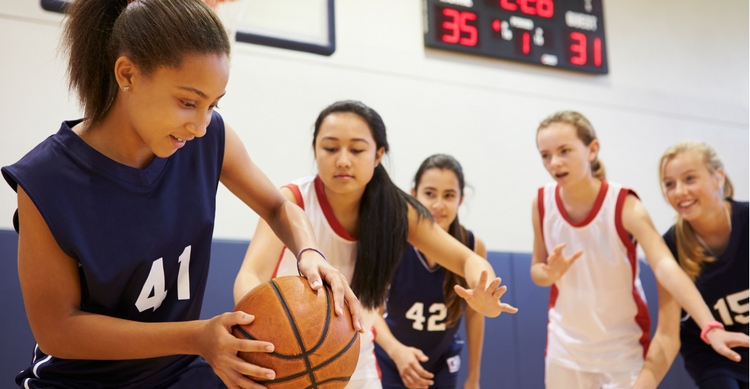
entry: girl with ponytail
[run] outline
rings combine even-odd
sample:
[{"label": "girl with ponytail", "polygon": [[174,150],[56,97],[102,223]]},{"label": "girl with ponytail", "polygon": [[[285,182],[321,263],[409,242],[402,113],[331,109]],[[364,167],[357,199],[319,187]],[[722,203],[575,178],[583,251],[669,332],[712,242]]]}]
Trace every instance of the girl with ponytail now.
[{"label": "girl with ponytail", "polygon": [[719,355],[701,340],[702,330],[691,316],[683,314],[682,321],[679,304],[671,295],[665,294],[663,303],[660,293],[660,318],[653,343],[636,386],[643,389],[656,387],[663,378],[679,350],[683,357],[686,369],[700,389],[748,389],[748,259],[750,255],[748,237],[748,202],[734,201],[733,186],[716,151],[709,145],[696,141],[682,141],[666,150],[659,163],[659,174],[662,193],[677,213],[677,222],[662,237],[683,270],[695,284],[703,299],[712,309],[714,333],[723,328],[729,331],[727,345],[735,348]]},{"label": "girl with ponytail", "polygon": [[[420,249],[442,266],[466,279],[468,288],[457,285],[451,286],[470,307],[482,315],[494,317],[503,312],[516,312],[514,308],[498,300],[506,290],[487,261],[462,244],[433,222],[431,215],[419,202],[399,189],[391,180],[380,162],[389,147],[384,122],[375,110],[357,101],[339,101],[325,108],[316,119],[312,144],[319,175],[299,179],[282,188],[283,193],[305,211],[312,223],[316,236],[332,265],[345,275],[364,308],[365,333],[361,338],[359,363],[346,388],[382,388],[373,350],[374,335],[371,329],[380,308],[384,304],[388,286],[408,243]],[[274,277],[297,274],[294,256],[261,220],[257,228],[235,283],[235,302],[257,285]]]},{"label": "girl with ponytail", "polygon": [[[229,332],[233,325],[250,323],[254,318],[242,312],[227,313],[207,320],[199,320],[208,271],[218,185],[220,181],[257,213],[292,250],[318,246],[307,216],[280,193],[252,162],[237,135],[214,109],[224,94],[229,74],[230,44],[222,24],[208,6],[198,0],[74,0],[67,11],[64,38],[70,83],[83,107],[84,119],[63,122],[58,132],[42,142],[17,163],[3,168],[1,173],[18,195],[18,210],[14,225],[19,234],[18,269],[28,320],[37,343],[31,365],[16,376],[16,383],[24,388],[260,388],[244,375],[274,378],[273,371],[246,363],[237,352],[272,352],[272,343],[237,339]],[[314,288],[320,288],[322,279],[332,284],[339,309],[346,300],[352,309],[354,322],[361,326],[359,305],[342,275],[313,250],[304,251],[299,268]]]},{"label": "girl with ponytail", "polygon": [[[426,388],[430,386],[447,389],[456,387],[463,341],[457,333],[461,319],[465,314],[469,357],[467,379],[462,388],[479,388],[479,378],[484,330],[484,318],[468,307],[453,289],[453,285],[467,286],[464,278],[442,267],[408,243],[397,269],[390,287],[385,307],[386,317],[378,317],[374,323],[377,335],[376,354],[381,371],[384,388]],[[453,157],[443,154],[436,154],[423,161],[415,176],[412,196],[430,211],[435,222],[450,235],[483,258],[487,256],[484,242],[462,226],[458,219],[458,209],[464,199],[464,175],[461,165]]]},{"label": "girl with ponytail", "polygon": [[[581,113],[567,111],[554,114],[542,121],[537,130],[537,144],[544,166],[555,181],[540,188],[533,204],[534,247],[531,270],[532,281],[541,286],[551,286],[550,296],[545,381],[547,389],[564,388],[597,389],[603,387],[629,388],[635,383],[649,348],[650,321],[639,277],[639,266],[636,254],[637,241],[641,243],[660,288],[670,293],[704,330],[704,338],[717,352],[727,356],[733,353],[727,346],[730,340],[725,331],[714,328],[711,313],[695,286],[680,268],[654,227],[645,209],[633,191],[605,179],[603,166],[598,159],[600,145],[590,122]],[[660,292],[660,308],[667,293]]]}]

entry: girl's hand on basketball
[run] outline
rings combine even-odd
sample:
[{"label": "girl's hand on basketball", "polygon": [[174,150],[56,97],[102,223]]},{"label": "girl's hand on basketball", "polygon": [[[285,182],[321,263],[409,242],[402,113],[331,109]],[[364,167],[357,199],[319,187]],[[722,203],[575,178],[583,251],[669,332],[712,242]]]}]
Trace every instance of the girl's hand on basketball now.
[{"label": "girl's hand on basketball", "polygon": [[314,291],[323,287],[321,278],[330,286],[333,294],[336,315],[341,315],[344,313],[343,306],[345,302],[347,304],[352,317],[352,323],[355,330],[361,333],[365,333],[363,318],[359,301],[351,290],[345,277],[336,269],[331,265],[320,255],[314,251],[310,250],[302,253],[299,263],[298,262],[300,274],[308,280],[310,286]]},{"label": "girl's hand on basketball", "polygon": [[474,289],[468,290],[459,285],[455,285],[454,289],[459,296],[465,299],[468,305],[477,312],[488,317],[495,317],[499,315],[503,312],[516,313],[518,309],[508,304],[500,302],[500,298],[507,290],[506,286],[500,286],[501,280],[499,277],[495,279],[487,285],[488,273],[483,270],[477,285]]},{"label": "girl's hand on basketball", "polygon": [[561,253],[567,243],[561,243],[555,247],[552,254],[547,259],[547,264],[542,264],[542,268],[546,271],[551,282],[554,283],[559,280],[578,258],[582,255],[583,251],[579,250],[570,257],[566,257]]},{"label": "girl's hand on basketball", "polygon": [[712,348],[719,354],[735,362],[741,362],[741,356],[730,348],[737,347],[748,347],[748,335],[743,333],[726,331],[720,328],[714,328],[706,334],[706,338],[710,341]]},{"label": "girl's hand on basketball", "polygon": [[419,349],[412,347],[401,345],[395,351],[391,357],[395,364],[399,372],[401,378],[405,386],[410,389],[426,389],[435,383],[431,380],[435,375],[423,368],[420,362],[426,362],[429,358]]},{"label": "girl's hand on basketball", "polygon": [[241,312],[232,312],[220,315],[205,321],[203,330],[198,333],[196,339],[199,349],[199,355],[203,356],[215,372],[229,389],[261,389],[266,388],[246,376],[257,377],[264,380],[272,379],[276,376],[274,371],[251,364],[238,357],[238,352],[270,352],[274,350],[274,345],[268,342],[239,339],[232,334],[232,327],[236,325],[246,325],[254,321],[254,316]]}]

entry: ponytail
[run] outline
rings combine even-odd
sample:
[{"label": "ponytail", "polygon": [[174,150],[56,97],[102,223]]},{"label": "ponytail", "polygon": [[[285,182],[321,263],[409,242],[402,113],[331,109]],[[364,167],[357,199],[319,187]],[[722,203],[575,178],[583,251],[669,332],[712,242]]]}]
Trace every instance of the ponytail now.
[{"label": "ponytail", "polygon": [[63,34],[63,49],[68,58],[69,88],[76,90],[80,102],[84,110],[84,117],[94,123],[99,122],[104,117],[117,93],[119,88],[114,75],[114,64],[120,56],[127,56],[147,76],[160,66],[180,67],[185,54],[224,54],[228,56],[230,52],[229,40],[220,20],[206,4],[199,0],[137,0],[130,2],[126,0],[75,0],[66,11],[67,19]]},{"label": "ponytail", "polygon": [[359,216],[357,253],[351,287],[365,308],[376,308],[384,303],[387,290],[400,259],[404,255],[408,233],[408,204],[412,205],[421,217],[432,218],[424,207],[394,184],[382,165],[378,165],[371,180],[366,187],[360,203]]},{"label": "ponytail", "polygon": [[[383,305],[390,282],[400,259],[404,255],[408,233],[408,204],[415,208],[419,219],[426,218],[432,221],[431,214],[415,199],[401,190],[394,184],[383,166],[379,164],[375,169],[372,177],[366,186],[360,201],[356,259],[350,287],[364,308],[373,309]],[[313,142],[314,148],[321,124],[328,115],[338,112],[349,112],[360,116],[368,125],[378,150],[383,147],[387,153],[389,147],[386,136],[385,124],[379,114],[371,108],[358,101],[347,100],[333,103],[320,113],[315,123]]]},{"label": "ponytail", "polygon": [[[679,264],[685,272],[695,282],[705,263],[713,262],[716,258],[707,253],[689,222],[683,219],[678,212],[674,230]],[[664,182],[665,169],[668,162],[680,154],[687,152],[693,152],[697,153],[710,173],[714,175],[719,167],[724,171],[724,166],[715,149],[703,142],[690,140],[679,142],[665,151],[660,160],[659,178],[663,196],[667,198]],[[726,198],[732,198],[734,194],[734,188],[729,176],[725,173],[725,179],[721,197]]]},{"label": "ponytail", "polygon": [[[586,117],[579,113],[574,111],[560,111],[544,119],[539,125],[537,130],[537,134],[543,129],[554,123],[564,123],[569,124],[574,127],[578,138],[588,147],[593,140],[597,139],[595,131],[592,125]],[[595,159],[591,162],[591,168],[592,176],[601,180],[606,180],[606,171],[604,165],[599,159],[597,154]]]},{"label": "ponytail", "polygon": [[78,97],[84,108],[84,116],[96,120],[104,115],[115,95],[117,88],[113,70],[114,62],[109,47],[115,22],[119,16],[128,4],[128,0],[76,0],[66,10],[67,18],[63,33],[64,51],[68,58],[68,69],[69,87],[77,91]]}]

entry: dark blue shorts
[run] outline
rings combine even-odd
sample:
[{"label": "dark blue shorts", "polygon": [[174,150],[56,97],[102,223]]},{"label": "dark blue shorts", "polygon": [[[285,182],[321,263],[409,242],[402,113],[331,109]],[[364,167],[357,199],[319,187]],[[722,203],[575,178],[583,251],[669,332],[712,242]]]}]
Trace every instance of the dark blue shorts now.
[{"label": "dark blue shorts", "polygon": [[[434,374],[433,380],[434,384],[430,389],[455,389],[457,385],[458,373],[461,366],[460,355],[463,344],[463,340],[454,340],[450,347],[439,357],[434,366],[435,367],[429,371]],[[388,356],[383,349],[376,344],[375,347],[375,352],[380,370],[382,375],[382,385],[384,389],[399,389],[406,388],[402,381],[395,363]]]},{"label": "dark blue shorts", "polygon": [[[208,389],[226,389],[226,387],[207,362],[202,357],[197,357],[177,375],[171,379],[164,386],[160,385],[158,389],[191,389],[195,388]],[[38,389],[47,389],[88,388],[97,387],[98,385],[94,383],[87,383],[83,382],[73,383],[60,382],[53,379],[39,379],[34,376],[31,369],[27,369],[16,377],[16,382],[21,388]],[[122,383],[118,388],[137,388],[142,387],[142,383]]]},{"label": "dark blue shorts", "polygon": [[741,381],[733,377],[725,376],[720,376],[718,377],[713,377],[702,381],[698,383],[699,389],[748,389],[748,381]]}]

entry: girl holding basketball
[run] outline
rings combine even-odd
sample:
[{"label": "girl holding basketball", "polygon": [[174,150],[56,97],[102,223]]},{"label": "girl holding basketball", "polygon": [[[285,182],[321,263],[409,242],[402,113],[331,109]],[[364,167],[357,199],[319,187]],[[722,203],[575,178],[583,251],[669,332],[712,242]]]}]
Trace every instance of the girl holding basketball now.
[{"label": "girl holding basketball", "polygon": [[[396,270],[388,292],[385,307],[386,316],[377,316],[374,327],[377,333],[375,350],[384,388],[436,388],[451,389],[456,388],[462,342],[457,333],[461,319],[465,314],[469,357],[468,374],[464,388],[478,388],[484,330],[484,318],[466,306],[453,289],[453,285],[467,285],[463,278],[439,265],[412,245],[408,244]],[[458,209],[464,199],[464,177],[461,165],[453,157],[438,153],[423,161],[415,176],[412,194],[430,213],[438,226],[480,256],[486,259],[486,251],[483,241],[461,225],[458,220]]]},{"label": "girl holding basketball", "polygon": [[544,166],[555,181],[540,188],[533,204],[534,247],[531,274],[533,281],[540,286],[551,286],[545,380],[547,388],[620,388],[633,386],[643,365],[649,342],[650,323],[638,275],[638,262],[636,258],[636,242],[640,241],[650,265],[660,285],[674,296],[704,331],[713,348],[722,355],[729,356],[732,351],[726,346],[732,335],[713,326],[711,313],[692,282],[679,267],[653,225],[646,211],[633,191],[605,180],[603,167],[597,157],[600,146],[590,122],[579,113],[567,111],[554,114],[540,124],[537,131],[537,144]]},{"label": "girl holding basketball", "polygon": [[37,342],[32,365],[17,375],[16,383],[25,388],[221,388],[261,388],[243,375],[273,377],[275,372],[244,362],[237,352],[272,352],[272,343],[237,339],[229,331],[234,325],[250,323],[254,318],[242,312],[227,313],[208,320],[198,320],[207,276],[215,210],[216,192],[219,180],[265,220],[293,251],[303,251],[298,266],[314,288],[321,288],[321,278],[333,285],[338,309],[343,308],[345,295],[356,323],[361,326],[358,304],[342,275],[315,252],[304,248],[318,246],[308,219],[300,209],[284,198],[250,159],[237,135],[214,110],[225,91],[229,73],[229,41],[219,18],[200,0],[76,0],[68,7],[64,38],[69,60],[68,75],[84,109],[85,119],[63,122],[62,127],[15,164],[2,169],[3,176],[18,194],[18,213],[14,224],[19,234],[18,269],[28,320]]},{"label": "girl holding basketball", "polygon": [[656,388],[667,372],[679,349],[685,361],[686,369],[700,389],[733,389],[748,388],[748,264],[749,252],[748,231],[748,203],[733,200],[733,187],[715,150],[704,142],[686,141],[670,147],[663,155],[658,166],[662,193],[677,213],[677,222],[662,236],[671,252],[687,275],[692,279],[705,302],[713,308],[714,321],[709,326],[734,331],[729,346],[738,348],[727,353],[728,359],[718,355],[705,343],[705,333],[690,316],[680,320],[680,308],[676,300],[667,293],[662,301],[660,290],[660,315],[656,333],[635,388]]},{"label": "girl holding basketball", "polygon": [[[347,388],[380,388],[381,384],[373,351],[373,334],[370,330],[385,299],[388,286],[407,243],[419,248],[425,255],[451,271],[466,278],[469,289],[456,285],[454,290],[473,309],[482,315],[494,317],[503,312],[516,312],[515,308],[498,301],[507,288],[499,287],[500,281],[487,261],[459,242],[433,222],[429,212],[416,200],[396,187],[380,162],[388,147],[384,122],[376,111],[357,101],[339,101],[324,109],[316,119],[312,145],[318,169],[318,175],[297,180],[282,188],[282,192],[304,210],[312,222],[316,236],[332,265],[346,276],[364,308],[366,333],[361,338],[360,357],[357,368]],[[297,274],[293,255],[262,220],[257,228],[235,283],[235,302],[255,286],[277,276]],[[277,257],[279,261],[268,261],[269,256]]]}]

